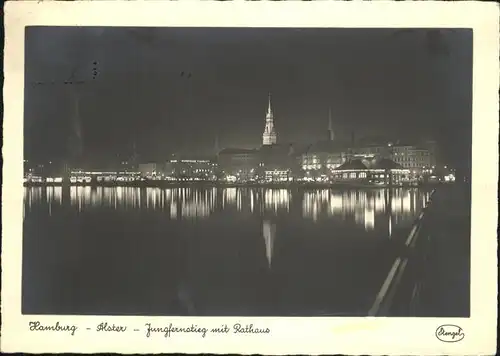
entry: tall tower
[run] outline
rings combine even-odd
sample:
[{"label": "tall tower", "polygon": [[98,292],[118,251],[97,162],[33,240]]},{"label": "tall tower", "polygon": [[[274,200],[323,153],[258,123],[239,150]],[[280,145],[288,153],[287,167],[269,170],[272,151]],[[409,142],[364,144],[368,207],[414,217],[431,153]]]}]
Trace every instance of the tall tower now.
[{"label": "tall tower", "polygon": [[330,141],[334,141],[334,134],[332,121],[331,112],[331,108],[329,108],[329,112],[328,119],[329,117],[328,128],[328,140]]},{"label": "tall tower", "polygon": [[269,145],[276,144],[277,140],[277,136],[275,131],[274,122],[273,118],[274,119],[271,106],[271,94],[269,94],[268,109],[266,115],[266,123],[263,135],[263,145]]}]

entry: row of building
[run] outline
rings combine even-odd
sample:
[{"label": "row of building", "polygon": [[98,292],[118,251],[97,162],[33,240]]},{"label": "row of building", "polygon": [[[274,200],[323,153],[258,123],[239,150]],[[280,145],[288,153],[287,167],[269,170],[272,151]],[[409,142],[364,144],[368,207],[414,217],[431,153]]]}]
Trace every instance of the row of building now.
[{"label": "row of building", "polygon": [[[324,140],[305,145],[278,142],[278,136],[274,120],[270,94],[269,96],[261,147],[251,149],[234,147],[220,149],[216,147],[214,154],[207,157],[190,157],[174,155],[162,162],[149,162],[137,163],[137,157],[121,167],[112,170],[119,172],[136,172],[138,175],[118,174],[98,175],[103,179],[117,177],[128,179],[139,176],[144,179],[189,180],[272,181],[286,181],[300,179],[343,179],[347,177],[364,177],[368,175],[380,179],[379,171],[390,169],[397,173],[394,177],[402,176],[414,178],[433,175],[437,166],[436,157],[436,143],[431,141],[418,144],[409,144],[400,142],[374,141],[355,141],[353,136],[349,142],[337,139],[334,134],[331,112],[329,110],[327,131]],[[356,175],[351,172],[355,167]],[[76,176],[72,179],[84,179]]]},{"label": "row of building", "polygon": [[368,171],[389,169],[403,171],[407,177],[416,178],[433,175],[436,170],[436,164],[434,156],[428,151],[411,146],[387,145],[383,146],[355,147],[334,150],[318,149],[329,145],[312,145],[306,148],[301,152],[297,152],[293,145],[264,145],[257,149],[226,148],[221,150],[215,157],[202,159],[190,158],[177,158],[161,162],[142,163],[137,166],[141,176],[151,179],[183,179],[218,180],[223,179],[235,181],[250,181],[254,180],[281,181],[300,179],[314,179],[322,177],[333,178],[341,178],[340,172],[350,169],[364,170]]},{"label": "row of building", "polygon": [[353,138],[350,142],[344,142],[335,138],[332,121],[331,112],[329,112],[327,134],[325,139],[309,145],[301,145],[286,143],[278,143],[278,139],[271,102],[270,95],[266,115],[265,126],[262,137],[262,145],[255,149],[231,148],[217,149],[214,156],[203,159],[187,159],[177,158],[160,163],[139,164],[139,170],[143,175],[150,176],[195,177],[201,178],[214,177],[233,177],[230,179],[243,180],[263,179],[268,180],[285,180],[291,178],[337,177],[339,168],[349,162],[358,162],[367,169],[373,169],[382,162],[386,165],[391,161],[389,165],[395,169],[405,170],[412,176],[420,176],[431,175],[436,167],[436,143],[431,141],[419,145],[396,142],[382,142],[356,143]]}]

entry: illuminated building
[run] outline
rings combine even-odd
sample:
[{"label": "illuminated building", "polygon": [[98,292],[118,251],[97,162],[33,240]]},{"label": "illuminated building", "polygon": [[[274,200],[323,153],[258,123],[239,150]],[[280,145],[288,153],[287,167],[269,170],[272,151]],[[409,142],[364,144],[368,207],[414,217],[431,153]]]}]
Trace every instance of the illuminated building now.
[{"label": "illuminated building", "polygon": [[291,171],[287,169],[280,169],[282,170],[277,169],[271,170],[272,169],[268,169],[264,171],[263,181],[268,182],[285,182],[290,181],[292,180],[291,175]]},{"label": "illuminated building", "polygon": [[210,159],[190,158],[185,158],[181,159],[173,159],[166,162],[162,173],[167,177],[170,177],[180,179],[190,178],[200,180],[213,180],[216,169],[216,163]]},{"label": "illuminated building", "polygon": [[309,146],[305,152],[300,156],[302,170],[307,173],[327,174],[332,170],[344,163],[346,160],[346,153],[343,145],[341,144],[329,141],[323,141]]},{"label": "illuminated building", "polygon": [[293,145],[267,145],[260,148],[258,152],[258,156],[259,160],[257,168],[257,179],[262,181],[271,182],[283,182],[292,180],[292,169],[295,158]]},{"label": "illuminated building", "polygon": [[402,168],[410,170],[413,175],[417,175],[430,173],[433,166],[435,166],[435,158],[434,149],[431,149],[424,147],[411,144],[405,144],[399,143],[393,144],[389,142],[384,144],[378,143],[374,143],[363,145],[354,145],[349,148],[349,157],[352,159],[361,159],[363,162],[382,158],[389,158],[401,166]]},{"label": "illuminated building", "polygon": [[393,160],[404,168],[408,169],[414,174],[430,173],[433,168],[432,168],[435,164],[435,157],[432,151],[413,145],[408,145],[396,144],[391,147],[391,155]]},{"label": "illuminated building", "polygon": [[349,180],[362,179],[368,181],[368,168],[359,158],[354,160],[350,160],[339,166],[335,168],[334,173],[334,177],[338,180]]},{"label": "illuminated building", "polygon": [[333,174],[335,181],[356,181],[369,184],[392,185],[399,185],[406,181],[410,172],[408,169],[404,169],[402,166],[387,158],[379,158],[367,164],[360,159],[349,160],[334,170]]},{"label": "illuminated building", "polygon": [[70,185],[89,185],[95,183],[113,183],[128,182],[132,182],[140,180],[141,174],[140,172],[118,171],[94,171],[72,170],[69,175]]},{"label": "illuminated building", "polygon": [[161,175],[161,168],[156,164],[158,163],[142,163],[138,165],[139,171],[142,177],[149,178],[153,178],[159,175]]},{"label": "illuminated building", "polygon": [[56,162],[49,161],[42,164],[33,164],[28,166],[29,161],[25,160],[24,162],[25,166],[24,169],[23,184],[39,184],[58,185],[62,184],[63,180],[62,176],[63,170],[60,164]]},{"label": "illuminated building", "polygon": [[272,145],[277,143],[277,136],[274,125],[274,118],[271,106],[271,96],[269,93],[268,105],[268,109],[266,115],[266,120],[265,127],[262,138],[262,144],[265,145]]},{"label": "illuminated building", "polygon": [[227,148],[220,151],[218,156],[219,166],[225,175],[239,177],[239,180],[248,180],[253,179],[258,162],[258,151],[251,149]]},{"label": "illuminated building", "polygon": [[351,158],[356,159],[372,159],[373,157],[380,158],[391,158],[391,143],[386,144],[374,143],[369,144],[361,145],[352,145],[349,149],[349,154]]}]

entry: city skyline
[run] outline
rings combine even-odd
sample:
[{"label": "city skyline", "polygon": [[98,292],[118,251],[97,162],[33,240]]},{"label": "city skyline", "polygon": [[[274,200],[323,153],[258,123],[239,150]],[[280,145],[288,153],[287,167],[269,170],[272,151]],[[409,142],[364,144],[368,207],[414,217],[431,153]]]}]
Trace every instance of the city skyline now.
[{"label": "city skyline", "polygon": [[[27,29],[26,44],[25,158],[39,160],[56,160],[65,156],[72,107],[67,86],[72,85],[79,94],[83,153],[91,162],[112,153],[130,154],[133,143],[142,157],[152,160],[177,152],[196,154],[213,149],[216,136],[220,147],[258,147],[262,138],[268,95],[272,93],[274,119],[280,142],[314,143],[325,138],[331,116],[336,139],[349,140],[354,131],[357,138],[365,136],[387,136],[393,139],[416,141],[422,138],[434,139],[442,146],[445,156],[456,164],[470,162],[471,90],[471,34],[466,30],[452,30],[334,29],[290,29],[112,28],[64,28],[36,27]],[[51,38],[51,45],[46,48],[36,43],[46,43],[42,38]],[[77,83],[64,85],[67,79]]]}]

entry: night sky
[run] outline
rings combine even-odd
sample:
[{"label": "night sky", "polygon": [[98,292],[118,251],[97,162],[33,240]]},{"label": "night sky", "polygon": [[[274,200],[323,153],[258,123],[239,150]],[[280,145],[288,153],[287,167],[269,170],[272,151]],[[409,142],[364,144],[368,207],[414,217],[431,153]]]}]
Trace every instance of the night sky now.
[{"label": "night sky", "polygon": [[91,161],[129,155],[135,139],[138,154],[144,159],[161,159],[172,153],[212,153],[216,134],[221,147],[255,147],[260,146],[268,97],[271,91],[278,142],[313,142],[325,138],[330,106],[337,137],[348,139],[354,130],[356,137],[382,135],[405,141],[436,138],[450,164],[470,164],[471,124],[472,32],[465,29],[433,30],[361,29],[153,28],[31,27],[26,29],[25,122],[25,158],[32,160],[57,160],[67,155],[72,112],[71,89],[64,81],[73,80],[80,96],[83,155]]}]

